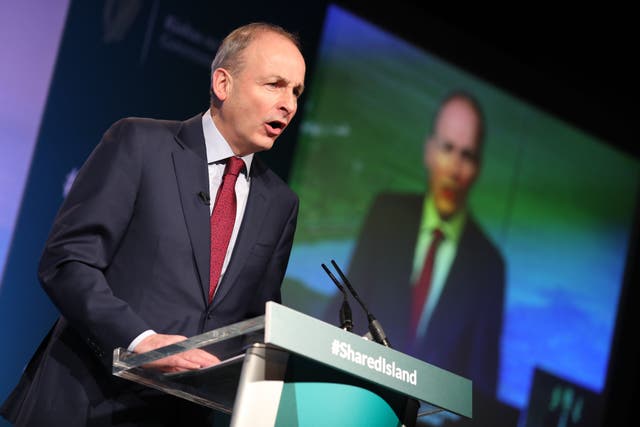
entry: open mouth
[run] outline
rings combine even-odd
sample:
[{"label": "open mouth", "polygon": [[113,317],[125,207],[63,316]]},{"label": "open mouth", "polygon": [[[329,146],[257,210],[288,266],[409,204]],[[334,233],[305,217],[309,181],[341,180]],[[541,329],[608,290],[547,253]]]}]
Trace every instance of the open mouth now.
[{"label": "open mouth", "polygon": [[440,192],[441,196],[450,201],[454,201],[455,200],[457,196],[457,192],[455,189],[449,188],[442,188]]},{"label": "open mouth", "polygon": [[275,121],[270,121],[266,123],[267,127],[269,133],[273,135],[278,135],[283,131],[286,126],[286,123],[282,121],[274,120]]}]

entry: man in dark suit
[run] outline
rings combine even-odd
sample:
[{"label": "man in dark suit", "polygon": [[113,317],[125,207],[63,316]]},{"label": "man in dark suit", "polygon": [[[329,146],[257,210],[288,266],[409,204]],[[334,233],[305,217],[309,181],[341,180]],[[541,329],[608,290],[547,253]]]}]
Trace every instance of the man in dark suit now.
[{"label": "man in dark suit", "polygon": [[[377,196],[365,220],[348,269],[347,275],[382,325],[393,347],[472,380],[476,390],[491,398],[496,397],[499,368],[505,275],[503,258],[496,247],[482,231],[467,207],[468,195],[480,170],[484,128],[483,116],[478,104],[469,94],[455,92],[442,102],[433,123],[433,131],[425,143],[425,163],[428,173],[428,192],[424,194],[400,194],[384,193]],[[416,291],[434,235],[433,229],[439,229],[444,235],[436,250],[426,300],[419,300]],[[366,331],[367,319],[354,309],[354,325],[359,326],[358,332]],[[335,302],[326,316],[335,321],[337,311]]]},{"label": "man in dark suit", "polygon": [[[298,210],[298,197],[253,154],[270,148],[295,115],[304,84],[305,64],[297,38],[279,27],[259,23],[240,27],[224,39],[212,64],[210,110],[183,122],[133,118],[120,120],[108,130],[79,173],[54,222],[39,267],[40,282],[62,314],[32,360],[15,390],[3,406],[2,414],[18,426],[167,425],[208,425],[209,410],[110,375],[113,348],[124,347],[136,352],[146,352],[216,328],[264,313],[265,301],[280,301],[280,288],[290,254]],[[219,358],[203,350],[193,350],[153,362],[156,369],[171,373],[214,365]],[[226,181],[228,164],[238,164],[237,180],[226,192],[235,212],[229,215],[228,237],[217,242],[216,195]]]}]

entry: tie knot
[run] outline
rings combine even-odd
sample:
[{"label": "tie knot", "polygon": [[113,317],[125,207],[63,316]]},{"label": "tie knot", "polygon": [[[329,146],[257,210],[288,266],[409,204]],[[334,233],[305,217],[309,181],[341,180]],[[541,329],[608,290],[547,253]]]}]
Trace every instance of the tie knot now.
[{"label": "tie knot", "polygon": [[244,161],[240,158],[234,156],[227,159],[227,164],[225,170],[225,175],[232,174],[230,175],[238,176],[245,166]]},{"label": "tie knot", "polygon": [[432,233],[433,235],[433,241],[435,242],[439,242],[444,239],[444,233],[439,228],[435,228]]}]

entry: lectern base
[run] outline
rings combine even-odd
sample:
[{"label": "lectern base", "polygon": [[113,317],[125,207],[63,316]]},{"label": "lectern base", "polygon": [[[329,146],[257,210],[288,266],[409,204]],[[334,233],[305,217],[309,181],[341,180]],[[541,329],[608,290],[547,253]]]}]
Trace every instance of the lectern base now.
[{"label": "lectern base", "polygon": [[286,383],[283,388],[275,425],[279,427],[290,426],[308,427],[331,426],[394,427],[403,425],[389,405],[379,396],[371,391],[350,385],[323,383]]}]

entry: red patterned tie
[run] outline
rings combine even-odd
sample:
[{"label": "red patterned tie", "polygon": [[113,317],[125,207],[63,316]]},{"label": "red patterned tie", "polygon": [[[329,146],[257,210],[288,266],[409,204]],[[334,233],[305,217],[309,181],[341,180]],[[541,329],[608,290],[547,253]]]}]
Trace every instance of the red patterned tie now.
[{"label": "red patterned tie", "polygon": [[237,157],[230,157],[227,162],[221,185],[219,188],[210,221],[211,227],[210,264],[210,286],[208,300],[211,304],[215,291],[216,287],[220,278],[223,264],[235,222],[236,210],[236,206],[235,183],[240,172],[244,167],[244,161]]},{"label": "red patterned tie", "polygon": [[412,337],[415,337],[422,312],[429,292],[435,257],[437,248],[444,237],[442,231],[437,228],[433,230],[433,238],[427,253],[421,274],[417,283],[413,288],[412,295],[411,321]]}]

